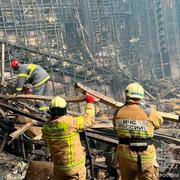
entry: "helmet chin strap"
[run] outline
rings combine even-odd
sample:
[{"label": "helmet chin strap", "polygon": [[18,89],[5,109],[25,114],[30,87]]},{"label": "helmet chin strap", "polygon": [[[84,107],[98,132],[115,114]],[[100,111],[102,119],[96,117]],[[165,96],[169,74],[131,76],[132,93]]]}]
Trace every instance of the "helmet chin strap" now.
[{"label": "helmet chin strap", "polygon": [[126,104],[137,104],[137,105],[141,104],[141,99],[137,99],[137,100],[129,98],[126,98]]}]

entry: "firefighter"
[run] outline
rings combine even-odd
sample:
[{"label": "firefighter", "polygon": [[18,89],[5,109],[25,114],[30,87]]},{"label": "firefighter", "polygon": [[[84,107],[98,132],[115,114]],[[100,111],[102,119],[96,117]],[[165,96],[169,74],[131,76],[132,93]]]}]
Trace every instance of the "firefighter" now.
[{"label": "firefighter", "polygon": [[48,122],[44,125],[42,130],[44,139],[48,145],[52,158],[53,163],[54,161],[54,174],[56,180],[61,180],[76,179],[85,180],[86,178],[85,158],[85,154],[83,146],[81,145],[79,133],[80,130],[85,129],[89,127],[93,124],[94,120],[95,112],[94,102],[98,100],[93,97],[88,95],[87,95],[86,99],[87,105],[86,104],[85,114],[75,118],[71,116],[67,115],[67,102],[63,98],[58,96],[54,97],[50,103],[49,107],[49,111],[52,117]]},{"label": "firefighter", "polygon": [[113,122],[115,129],[119,138],[119,144],[117,148],[117,156],[120,168],[121,176],[121,180],[133,180],[137,179],[142,180],[157,180],[159,175],[159,170],[158,165],[156,159],[156,152],[155,147],[153,144],[152,139],[154,135],[154,129],[158,129],[162,125],[163,121],[162,117],[161,117],[157,111],[153,109],[149,106],[143,101],[144,97],[144,89],[140,84],[136,83],[132,83],[127,86],[125,92],[126,100],[125,104],[121,108],[116,111],[114,115]]},{"label": "firefighter", "polygon": [[[13,70],[18,72],[17,82],[16,87],[16,91],[17,93],[21,93],[25,90],[27,95],[27,87],[25,84],[27,83],[32,84],[32,93],[36,95],[49,95],[48,85],[48,81],[50,78],[49,74],[47,73],[45,69],[44,70],[41,66],[34,64],[21,64],[19,60],[17,59],[12,59],[11,62],[11,66],[13,69]],[[48,107],[45,103],[44,101],[36,101],[39,111],[43,113],[47,111]]]}]

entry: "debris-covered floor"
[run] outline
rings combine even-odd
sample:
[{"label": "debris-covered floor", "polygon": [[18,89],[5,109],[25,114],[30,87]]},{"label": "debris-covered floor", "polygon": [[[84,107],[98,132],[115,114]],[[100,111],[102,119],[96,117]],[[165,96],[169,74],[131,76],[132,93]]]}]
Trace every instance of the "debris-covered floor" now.
[{"label": "debris-covered floor", "polygon": [[[2,107],[0,114],[1,114],[1,119],[0,123],[1,129],[0,133],[2,142],[0,148],[4,152],[10,152],[19,156],[18,157],[8,154],[2,153],[0,159],[0,169],[1,179],[23,179],[27,168],[27,164],[23,162],[22,156],[27,161],[35,160],[44,161],[50,160],[50,156],[42,138],[41,127],[47,119],[38,114],[31,101],[26,99],[41,98],[45,98],[47,101],[53,97],[47,96],[42,97],[29,95],[17,95],[17,96],[2,94],[1,97],[4,102],[0,103]],[[113,106],[117,108],[123,105],[122,103],[106,96],[99,92],[89,88],[78,82],[76,86],[80,92],[85,93],[85,92],[96,95],[100,100],[101,104],[112,106],[106,112],[102,111],[96,112],[96,123],[93,128],[87,130],[87,137],[95,141],[93,143],[92,153],[95,158],[96,164],[95,166],[102,170],[99,171],[99,177],[105,176],[112,175],[112,171],[107,171],[112,167],[109,162],[114,160],[112,156],[117,145],[118,141],[112,127],[112,122],[108,119],[112,119],[112,112],[114,112]],[[178,171],[180,164],[180,143],[179,139],[180,135],[179,128],[179,120],[178,111],[174,113],[165,113],[161,112],[165,120],[162,128],[155,132],[155,144],[157,148],[157,156],[160,167],[160,174],[162,178],[167,177],[177,180],[180,176]],[[66,97],[66,100],[72,102],[78,102],[84,98],[84,96],[74,96],[72,97]],[[71,109],[67,112],[76,116],[80,113],[72,110],[75,109],[69,108]],[[161,104],[160,110],[166,109],[170,104]],[[175,107],[179,106],[179,102],[177,101]],[[103,160],[103,162],[98,162],[98,160]],[[7,97],[9,101],[6,101]]]},{"label": "debris-covered floor", "polygon": [[11,154],[5,153],[1,153],[0,156],[0,180],[20,180],[24,179],[28,165],[28,164],[23,161],[24,160],[19,157],[15,156]]},{"label": "debris-covered floor", "polygon": [[[159,148],[158,146],[157,148],[158,162],[160,166],[160,171],[161,179],[168,177],[172,179],[173,180],[179,180],[180,176],[180,170],[179,172],[180,164],[180,146],[178,146],[174,144],[168,144],[161,140]],[[21,158],[8,153],[1,153],[0,156],[0,180],[21,180],[25,178],[26,172],[28,167],[28,163],[26,162]],[[104,170],[100,170],[99,173],[99,178],[97,179],[104,179],[108,175],[106,171]],[[100,159],[104,161],[105,159],[101,157]],[[106,178],[108,179],[112,179],[112,177],[110,178]]]}]

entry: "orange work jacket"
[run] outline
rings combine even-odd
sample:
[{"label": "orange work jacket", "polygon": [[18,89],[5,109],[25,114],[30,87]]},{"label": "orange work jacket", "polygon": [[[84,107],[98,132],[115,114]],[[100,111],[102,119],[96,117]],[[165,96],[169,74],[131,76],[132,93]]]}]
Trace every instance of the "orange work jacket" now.
[{"label": "orange work jacket", "polygon": [[65,171],[73,170],[73,169],[83,165],[84,163],[85,165],[85,154],[83,146],[81,145],[79,133],[80,130],[90,127],[93,123],[94,121],[95,111],[94,104],[88,102],[85,110],[85,114],[76,118],[68,115],[62,116],[54,120],[52,120],[48,122],[44,125],[42,130],[44,139],[47,143],[52,157],[52,161],[54,162],[54,166],[60,170]]},{"label": "orange work jacket", "polygon": [[[140,139],[145,138],[143,139],[149,138],[153,138],[154,134],[154,129],[158,128],[162,125],[163,121],[162,117],[159,114],[156,110],[152,109],[151,108],[149,114],[145,113],[145,110],[140,107],[139,105],[135,104],[128,104],[126,105],[125,105],[121,108],[115,113],[113,121],[114,127],[116,131],[119,138]],[[117,155],[124,158],[132,161],[137,162],[137,153],[133,151],[130,150],[129,145],[119,144],[117,150]],[[154,145],[149,145],[147,149],[141,153],[141,157],[142,163],[151,162],[149,161],[153,162],[156,158],[156,153]]]}]

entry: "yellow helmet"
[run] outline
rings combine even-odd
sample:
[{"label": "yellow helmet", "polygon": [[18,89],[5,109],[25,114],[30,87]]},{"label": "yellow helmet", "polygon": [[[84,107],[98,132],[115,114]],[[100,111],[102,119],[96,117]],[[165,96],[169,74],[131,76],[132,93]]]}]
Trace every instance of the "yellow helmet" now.
[{"label": "yellow helmet", "polygon": [[53,108],[57,108],[57,107],[61,108],[65,108],[67,104],[67,103],[64,98],[60,97],[61,96],[57,96],[53,98],[50,103],[49,107],[50,109]]},{"label": "yellow helmet", "polygon": [[140,84],[136,83],[132,83],[128,85],[125,91],[126,93],[126,97],[135,98],[143,99],[144,97],[144,89]]}]

